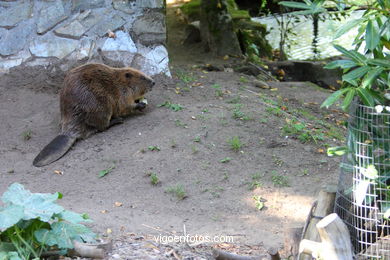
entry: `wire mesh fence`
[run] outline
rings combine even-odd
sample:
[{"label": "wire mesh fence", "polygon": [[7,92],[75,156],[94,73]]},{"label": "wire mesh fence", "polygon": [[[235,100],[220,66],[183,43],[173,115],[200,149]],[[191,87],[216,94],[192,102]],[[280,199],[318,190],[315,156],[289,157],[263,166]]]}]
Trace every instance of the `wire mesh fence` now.
[{"label": "wire mesh fence", "polygon": [[344,221],[348,227],[351,237],[353,246],[358,259],[390,259],[390,138],[390,107],[378,106],[374,108],[353,103],[349,119],[347,143],[348,151],[344,156],[341,166],[341,170],[335,206],[335,211]]}]

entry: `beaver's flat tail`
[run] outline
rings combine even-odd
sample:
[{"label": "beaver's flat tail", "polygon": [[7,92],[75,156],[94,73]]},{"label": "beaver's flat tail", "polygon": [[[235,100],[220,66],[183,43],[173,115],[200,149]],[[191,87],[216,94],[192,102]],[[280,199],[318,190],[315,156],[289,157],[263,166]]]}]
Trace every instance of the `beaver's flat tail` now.
[{"label": "beaver's flat tail", "polygon": [[61,158],[61,157],[65,155],[75,142],[77,138],[66,135],[59,135],[53,139],[49,144],[45,146],[41,152],[37,155],[33,162],[33,166],[39,167],[47,165]]}]

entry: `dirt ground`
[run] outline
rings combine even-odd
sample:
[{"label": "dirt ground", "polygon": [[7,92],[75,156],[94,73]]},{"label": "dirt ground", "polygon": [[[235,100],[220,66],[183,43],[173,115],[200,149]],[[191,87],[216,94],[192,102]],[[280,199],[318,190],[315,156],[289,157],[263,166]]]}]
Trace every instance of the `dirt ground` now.
[{"label": "dirt ground", "polygon": [[[326,157],[326,147],[342,143],[343,130],[338,120],[346,120],[339,111],[319,109],[319,105],[330,93],[310,83],[289,82],[285,83],[273,82],[270,89],[254,88],[254,77],[232,72],[206,72],[198,67],[208,62],[223,64],[229,62],[221,58],[211,59],[196,46],[184,47],[180,45],[181,33],[170,30],[169,47],[173,78],[158,77],[155,89],[146,95],[149,105],[145,111],[128,118],[125,122],[77,143],[70,152],[57,162],[41,168],[32,167],[32,161],[42,147],[59,133],[59,114],[58,89],[62,80],[61,76],[53,78],[43,71],[17,70],[8,75],[0,75],[0,112],[1,116],[0,135],[0,195],[12,182],[19,182],[33,192],[62,192],[63,198],[59,203],[68,209],[89,215],[94,222],[91,226],[95,231],[123,242],[130,237],[175,234],[184,234],[210,236],[232,236],[235,241],[231,245],[257,248],[244,252],[250,254],[261,252],[270,247],[282,247],[283,231],[286,227],[303,225],[311,205],[321,187],[337,183],[339,158]],[[298,134],[287,132],[286,127],[302,122],[306,125],[309,138],[298,140]],[[227,141],[236,136],[240,139],[236,152]],[[160,180],[156,186],[151,183],[152,172]],[[112,169],[106,176],[99,178],[99,172]],[[126,254],[119,251],[115,254],[126,259]],[[168,101],[172,106],[160,106]],[[182,191],[171,191],[180,186]],[[61,171],[62,176],[54,172]]]}]

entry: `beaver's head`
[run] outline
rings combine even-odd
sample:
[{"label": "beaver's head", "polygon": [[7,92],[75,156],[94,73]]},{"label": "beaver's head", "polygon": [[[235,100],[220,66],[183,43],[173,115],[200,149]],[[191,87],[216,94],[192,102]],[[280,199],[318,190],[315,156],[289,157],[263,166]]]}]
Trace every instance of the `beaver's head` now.
[{"label": "beaver's head", "polygon": [[139,96],[139,97],[143,96],[147,92],[151,91],[155,83],[153,79],[142,72],[132,68],[127,68],[122,70],[119,76],[120,78],[119,80],[132,89],[133,91],[134,96]]}]

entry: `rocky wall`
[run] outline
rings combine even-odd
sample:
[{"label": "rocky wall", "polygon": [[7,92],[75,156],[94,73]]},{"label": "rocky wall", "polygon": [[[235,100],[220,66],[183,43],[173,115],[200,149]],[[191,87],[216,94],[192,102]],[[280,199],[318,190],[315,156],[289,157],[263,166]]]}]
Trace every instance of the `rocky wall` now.
[{"label": "rocky wall", "polygon": [[114,64],[118,66],[130,66],[141,70],[150,75],[163,74],[170,75],[168,64],[168,54],[165,46],[166,34],[164,0],[0,0],[0,73],[8,72],[12,67],[21,66],[48,66],[54,63],[59,65],[62,70],[67,70],[77,63],[88,62],[102,62]]}]

